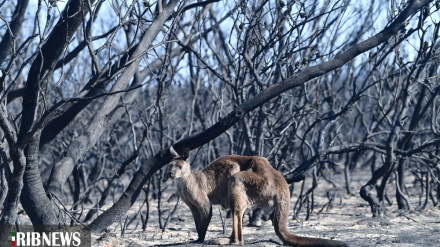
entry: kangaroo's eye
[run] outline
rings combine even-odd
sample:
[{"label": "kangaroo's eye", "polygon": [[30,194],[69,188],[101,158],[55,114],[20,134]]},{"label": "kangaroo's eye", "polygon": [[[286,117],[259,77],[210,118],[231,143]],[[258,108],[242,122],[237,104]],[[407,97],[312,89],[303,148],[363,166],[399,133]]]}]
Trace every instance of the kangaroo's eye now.
[{"label": "kangaroo's eye", "polygon": [[180,169],[183,167],[180,165],[177,166],[179,170]]}]

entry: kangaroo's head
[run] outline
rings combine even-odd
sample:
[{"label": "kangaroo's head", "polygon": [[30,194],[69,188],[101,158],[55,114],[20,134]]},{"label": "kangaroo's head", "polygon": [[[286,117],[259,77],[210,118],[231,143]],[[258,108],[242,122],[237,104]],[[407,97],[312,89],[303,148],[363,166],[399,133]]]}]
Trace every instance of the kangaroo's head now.
[{"label": "kangaroo's head", "polygon": [[170,172],[170,177],[173,179],[183,177],[191,173],[190,165],[186,159],[179,159],[181,158],[173,160],[170,164],[172,165]]},{"label": "kangaroo's head", "polygon": [[[191,173],[190,164],[188,163],[189,151],[190,150],[184,150],[184,151],[183,155],[179,156],[176,158],[171,162],[170,163],[172,167],[171,168],[169,176],[173,179],[182,177],[187,175]],[[172,152],[174,151],[175,152],[173,149]]]}]

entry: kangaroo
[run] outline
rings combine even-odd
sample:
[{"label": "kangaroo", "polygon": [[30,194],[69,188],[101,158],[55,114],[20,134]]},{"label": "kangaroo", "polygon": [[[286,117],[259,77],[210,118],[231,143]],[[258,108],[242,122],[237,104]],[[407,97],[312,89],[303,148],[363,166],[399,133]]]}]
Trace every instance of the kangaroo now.
[{"label": "kangaroo", "polygon": [[286,244],[291,246],[334,247],[348,246],[345,242],[317,238],[301,237],[290,233],[287,227],[290,204],[290,194],[287,182],[282,175],[271,166],[266,158],[258,156],[247,156],[231,155],[218,158],[201,171],[192,172],[187,161],[188,155],[184,155],[173,160],[170,175],[176,181],[178,193],[190,209],[194,218],[198,235],[196,242],[203,243],[212,214],[212,205],[220,205],[226,209],[231,209],[233,218],[233,229],[230,239],[230,244],[243,244],[243,217],[247,208],[261,208],[267,211],[274,210],[272,222],[277,236]]}]

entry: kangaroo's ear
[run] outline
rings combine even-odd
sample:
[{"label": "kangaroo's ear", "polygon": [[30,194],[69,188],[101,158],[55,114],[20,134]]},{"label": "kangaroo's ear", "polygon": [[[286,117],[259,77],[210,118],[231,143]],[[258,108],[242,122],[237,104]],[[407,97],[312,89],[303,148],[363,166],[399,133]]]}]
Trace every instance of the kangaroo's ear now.
[{"label": "kangaroo's ear", "polygon": [[173,147],[172,145],[170,148],[170,152],[174,160],[175,159],[180,159],[187,160],[189,158],[189,154],[190,150],[189,148],[184,148],[181,155],[178,154]]},{"label": "kangaroo's ear", "polygon": [[172,145],[170,148],[170,152],[174,160],[175,159],[180,157],[180,156],[175,150]]},{"label": "kangaroo's ear", "polygon": [[189,154],[190,150],[189,148],[184,148],[183,152],[181,156],[182,159],[187,160],[189,158]]}]

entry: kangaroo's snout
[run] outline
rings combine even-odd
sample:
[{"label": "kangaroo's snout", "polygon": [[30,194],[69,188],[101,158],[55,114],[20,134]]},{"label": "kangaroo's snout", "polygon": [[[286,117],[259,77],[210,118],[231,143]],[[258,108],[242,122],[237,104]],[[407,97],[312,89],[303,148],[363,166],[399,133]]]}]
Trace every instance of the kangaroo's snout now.
[{"label": "kangaroo's snout", "polygon": [[176,175],[176,173],[175,172],[171,172],[167,175],[172,179],[175,179]]}]

